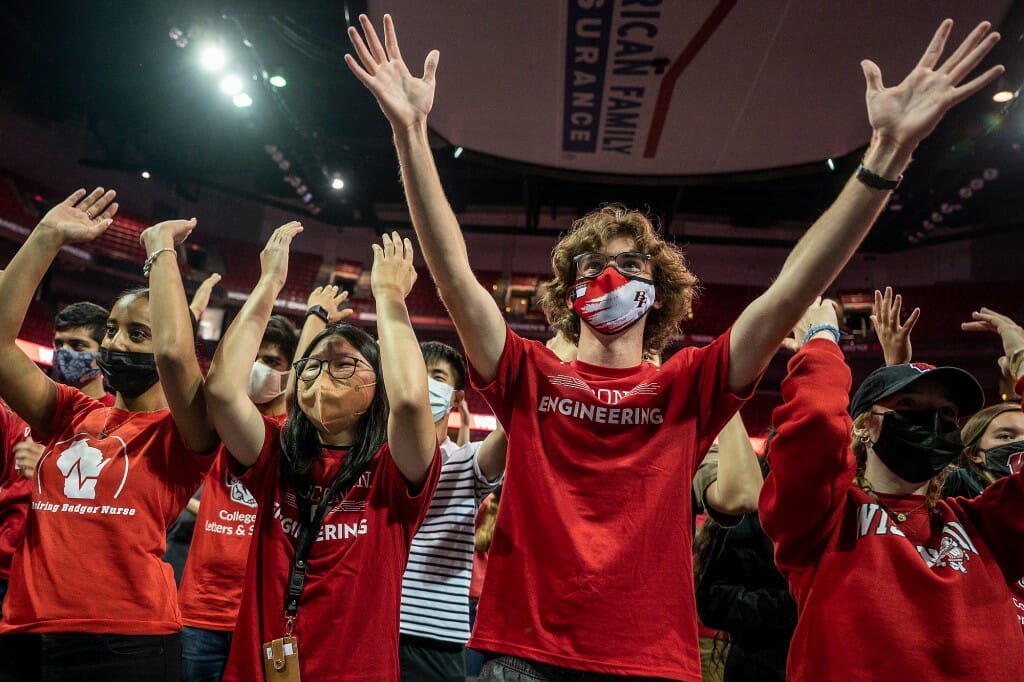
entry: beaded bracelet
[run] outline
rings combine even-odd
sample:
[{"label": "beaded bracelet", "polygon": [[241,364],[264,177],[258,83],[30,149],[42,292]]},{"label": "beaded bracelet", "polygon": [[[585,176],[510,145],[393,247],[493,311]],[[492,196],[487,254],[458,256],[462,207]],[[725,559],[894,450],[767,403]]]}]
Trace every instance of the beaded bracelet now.
[{"label": "beaded bracelet", "polygon": [[825,324],[814,325],[809,328],[803,339],[803,344],[806,344],[815,334],[827,331],[833,335],[835,343],[838,344],[840,339],[840,331],[836,326]]},{"label": "beaded bracelet", "polygon": [[158,256],[164,252],[170,252],[175,254],[175,258],[177,259],[177,253],[175,248],[171,247],[164,247],[155,251],[148,256],[143,265],[143,273],[144,277],[149,277],[152,266]]}]

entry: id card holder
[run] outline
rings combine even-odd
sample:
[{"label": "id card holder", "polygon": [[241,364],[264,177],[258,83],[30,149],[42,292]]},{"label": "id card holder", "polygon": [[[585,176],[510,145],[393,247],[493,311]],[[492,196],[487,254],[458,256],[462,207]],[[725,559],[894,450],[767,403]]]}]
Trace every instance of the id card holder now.
[{"label": "id card holder", "polygon": [[299,657],[297,639],[291,635],[263,644],[261,650],[265,671],[265,679],[269,682],[300,682]]}]

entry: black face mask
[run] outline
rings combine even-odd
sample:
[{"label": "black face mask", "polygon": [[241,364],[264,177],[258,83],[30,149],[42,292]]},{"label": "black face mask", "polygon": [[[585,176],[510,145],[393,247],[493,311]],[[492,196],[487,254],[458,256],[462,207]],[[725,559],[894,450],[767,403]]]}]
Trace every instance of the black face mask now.
[{"label": "black face mask", "polygon": [[151,353],[116,351],[104,348],[100,352],[100,356],[97,360],[97,364],[110,386],[125,398],[130,399],[138,397],[159,381],[155,360],[155,356]]},{"label": "black face mask", "polygon": [[954,422],[942,419],[937,410],[924,411],[890,411],[883,414],[882,424],[878,438],[872,447],[880,460],[896,475],[909,483],[922,483],[930,479],[940,472],[959,455],[963,448],[958,427]]},{"label": "black face mask", "polygon": [[1000,477],[1009,476],[1012,472],[1009,464],[1009,460],[1013,455],[1024,452],[1024,441],[1015,441],[984,450],[985,460],[983,467],[994,474]]}]

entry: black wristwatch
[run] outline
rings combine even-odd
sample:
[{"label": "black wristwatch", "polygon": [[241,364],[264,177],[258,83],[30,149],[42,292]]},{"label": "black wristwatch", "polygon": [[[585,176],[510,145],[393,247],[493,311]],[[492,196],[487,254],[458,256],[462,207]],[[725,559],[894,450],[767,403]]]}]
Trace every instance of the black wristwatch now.
[{"label": "black wristwatch", "polygon": [[326,308],[321,305],[312,305],[307,311],[306,316],[314,315],[320,318],[325,324],[329,324],[329,314]]},{"label": "black wristwatch", "polygon": [[867,168],[861,163],[858,167],[856,173],[856,179],[865,185],[874,189],[891,191],[897,188],[903,178],[902,174],[894,180],[882,177]]}]

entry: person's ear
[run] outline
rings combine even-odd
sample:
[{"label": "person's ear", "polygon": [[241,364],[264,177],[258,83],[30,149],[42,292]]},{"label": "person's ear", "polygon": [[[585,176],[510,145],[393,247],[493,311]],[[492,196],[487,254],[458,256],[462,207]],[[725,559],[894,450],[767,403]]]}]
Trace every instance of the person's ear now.
[{"label": "person's ear", "polygon": [[980,464],[985,461],[985,453],[981,451],[981,449],[976,446],[969,446],[965,448],[964,453],[971,463]]}]

